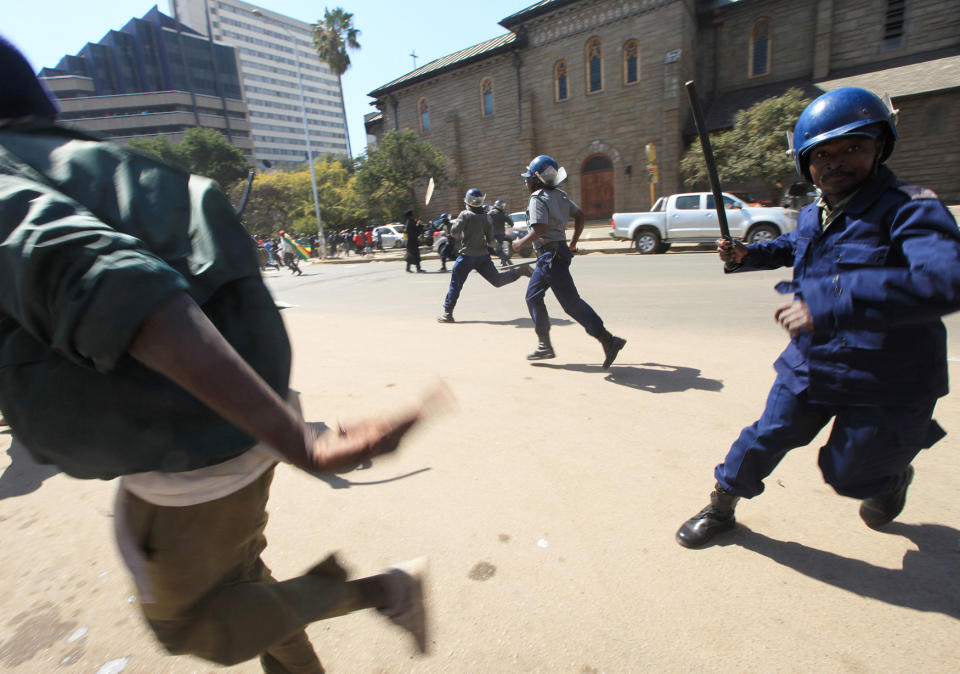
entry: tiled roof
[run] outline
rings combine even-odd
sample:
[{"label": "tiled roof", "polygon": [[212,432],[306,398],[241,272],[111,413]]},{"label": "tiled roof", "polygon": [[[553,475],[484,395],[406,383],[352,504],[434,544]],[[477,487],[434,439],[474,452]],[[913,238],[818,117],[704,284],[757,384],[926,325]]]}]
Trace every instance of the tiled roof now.
[{"label": "tiled roof", "polygon": [[443,72],[468,63],[492,56],[503,51],[508,51],[518,40],[518,36],[513,33],[508,33],[467,48],[430,62],[372,91],[368,95],[372,97],[378,97],[398,88],[409,85],[415,82],[435,76]]},{"label": "tiled roof", "polygon": [[853,86],[865,88],[881,96],[886,93],[893,98],[920,94],[960,87],[960,54],[932,60],[821,81],[814,85],[824,92],[842,87]]},{"label": "tiled roof", "polygon": [[579,0],[542,0],[501,20],[499,23],[506,28],[510,28],[538,15],[542,14]]}]

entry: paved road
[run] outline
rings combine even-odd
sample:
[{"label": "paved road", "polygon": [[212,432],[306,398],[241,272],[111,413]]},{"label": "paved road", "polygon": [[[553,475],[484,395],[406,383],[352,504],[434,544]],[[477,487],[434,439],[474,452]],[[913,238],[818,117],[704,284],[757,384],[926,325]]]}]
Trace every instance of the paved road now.
[{"label": "paved road", "polygon": [[[311,626],[309,631],[330,672],[455,672],[956,671],[956,645],[960,637],[960,511],[955,494],[960,478],[960,404],[954,395],[941,400],[936,416],[951,435],[917,460],[917,474],[903,517],[881,534],[868,529],[858,520],[856,502],[837,496],[821,482],[812,448],[791,453],[768,482],[766,494],[739,507],[740,528],[715,547],[689,552],[672,541],[677,526],[706,503],[714,467],[740,429],[758,414],[773,376],[771,364],[786,340],[771,319],[779,298],[771,288],[787,271],[722,276],[713,254],[673,251],[659,256],[592,254],[577,257],[573,269],[582,294],[629,344],[609,373],[599,369],[600,347],[550,301],[558,359],[532,365],[523,359],[535,342],[520,283],[495,290],[474,274],[464,289],[453,326],[434,323],[450,276],[437,273],[405,274],[399,262],[311,266],[301,278],[270,272],[268,282],[277,299],[293,306],[283,311],[295,348],[293,379],[311,420],[349,420],[401,406],[436,377],[445,379],[459,396],[459,410],[420,429],[401,452],[372,466],[319,481],[282,467],[274,484],[266,560],[280,578],[296,574],[333,549],[360,575],[425,552],[431,557],[434,655],[412,658],[402,637],[372,614],[359,614]],[[16,672],[93,672],[110,660],[129,657],[127,672],[207,672],[215,669],[194,659],[164,657],[143,628],[110,536],[112,484],[74,481],[32,465],[15,449],[0,465],[0,574],[9,581],[0,597],[0,670]],[[950,318],[950,354],[960,358],[960,323]],[[226,671],[256,672],[249,662]],[[0,452],[10,439],[0,433]]]}]

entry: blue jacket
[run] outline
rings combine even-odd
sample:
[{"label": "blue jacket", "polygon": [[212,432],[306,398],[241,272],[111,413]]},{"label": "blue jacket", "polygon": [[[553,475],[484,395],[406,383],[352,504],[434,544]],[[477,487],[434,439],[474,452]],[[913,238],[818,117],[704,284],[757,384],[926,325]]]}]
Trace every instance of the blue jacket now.
[{"label": "blue jacket", "polygon": [[953,217],[932,191],[900,183],[889,169],[883,167],[859,189],[827,230],[822,232],[818,205],[812,203],[800,212],[797,229],[769,242],[750,244],[742,269],[770,269],[793,266],[793,283],[779,283],[777,289],[805,301],[811,311],[815,330],[794,337],[774,366],[794,394],[807,389],[810,402],[849,405],[895,405],[947,394],[946,332],[940,317],[960,309],[960,232]]}]

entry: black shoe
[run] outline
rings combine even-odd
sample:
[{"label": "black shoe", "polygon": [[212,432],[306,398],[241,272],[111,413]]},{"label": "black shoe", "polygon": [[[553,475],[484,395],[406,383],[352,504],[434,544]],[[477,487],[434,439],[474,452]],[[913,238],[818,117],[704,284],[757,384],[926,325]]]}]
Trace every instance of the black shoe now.
[{"label": "black shoe", "polygon": [[613,336],[608,333],[608,337],[600,340],[603,347],[605,357],[602,366],[603,369],[608,369],[612,364],[616,358],[620,350],[627,344],[625,339]]},{"label": "black shoe", "polygon": [[861,518],[869,528],[878,528],[892,521],[901,513],[905,503],[907,490],[914,476],[914,468],[909,464],[901,476],[901,481],[898,487],[885,493],[865,499],[861,502],[859,513]]},{"label": "black shoe", "polygon": [[735,506],[740,497],[734,495],[724,490],[716,484],[715,491],[711,493],[711,503],[703,509],[696,515],[685,522],[677,532],[676,541],[681,545],[688,548],[695,548],[707,544],[715,535],[734,528],[736,522],[734,514]]},{"label": "black shoe", "polygon": [[437,319],[438,322],[443,323],[454,323],[455,321],[451,311],[447,311],[445,310]]},{"label": "black shoe", "polygon": [[538,360],[555,358],[555,354],[550,343],[540,341],[534,352],[527,356],[527,360]]},{"label": "black shoe", "polygon": [[426,273],[425,270],[418,268],[417,271],[417,273]]}]

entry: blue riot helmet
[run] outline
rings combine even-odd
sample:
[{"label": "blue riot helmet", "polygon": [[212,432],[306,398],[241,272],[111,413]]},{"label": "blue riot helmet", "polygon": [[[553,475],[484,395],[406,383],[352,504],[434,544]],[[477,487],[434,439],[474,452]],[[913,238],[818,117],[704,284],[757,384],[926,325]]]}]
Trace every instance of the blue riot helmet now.
[{"label": "blue riot helmet", "polygon": [[492,207],[501,211],[505,210],[505,204],[502,200],[498,199],[493,203]]},{"label": "blue riot helmet", "polygon": [[449,214],[447,213],[442,213],[439,220],[444,221],[449,219]]},{"label": "blue riot helmet", "polygon": [[471,188],[465,193],[464,202],[467,206],[474,207],[480,207],[483,205],[484,197],[485,196],[479,189]]},{"label": "blue riot helmet", "polygon": [[862,136],[883,140],[879,163],[885,161],[892,152],[897,136],[894,120],[894,114],[883,100],[871,92],[861,88],[845,87],[825,93],[809,104],[801,114],[794,129],[795,162],[798,173],[812,183],[809,171],[809,153],[817,145],[843,137]]},{"label": "blue riot helmet", "polygon": [[34,73],[28,62],[19,50],[4,38],[0,36],[0,70],[3,74],[4,81],[0,91],[0,118],[9,119],[31,116],[54,118],[57,114],[58,108],[53,97],[46,89]]},{"label": "blue riot helmet", "polygon": [[557,187],[563,180],[566,176],[566,173],[552,157],[545,155],[540,155],[532,159],[525,172],[520,175],[524,178],[536,178],[547,187]]}]

